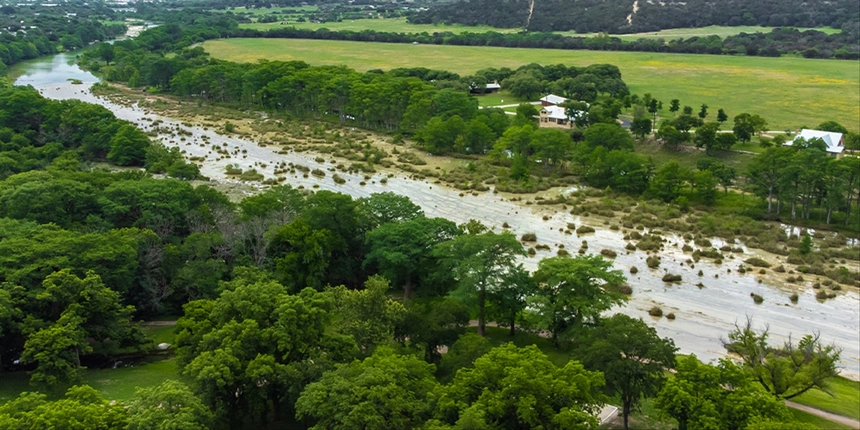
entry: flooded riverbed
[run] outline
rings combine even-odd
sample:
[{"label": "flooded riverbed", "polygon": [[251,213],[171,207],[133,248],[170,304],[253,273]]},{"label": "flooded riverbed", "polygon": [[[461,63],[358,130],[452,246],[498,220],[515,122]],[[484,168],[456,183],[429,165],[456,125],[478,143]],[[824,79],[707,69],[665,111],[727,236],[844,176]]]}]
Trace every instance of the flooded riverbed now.
[{"label": "flooded riverbed", "polygon": [[[691,257],[682,252],[680,238],[669,236],[659,269],[647,269],[645,252],[627,253],[622,233],[591,219],[584,219],[549,207],[527,206],[510,201],[503,194],[481,193],[476,196],[426,181],[409,179],[404,173],[396,173],[384,184],[379,181],[389,173],[377,173],[368,181],[361,175],[336,172],[348,182],[341,185],[335,183],[329,171],[324,178],[288,174],[286,183],[307,188],[316,187],[361,197],[377,192],[390,191],[407,196],[431,217],[443,217],[459,223],[475,218],[498,231],[505,222],[515,235],[534,231],[540,244],[550,245],[550,251],[541,251],[524,262],[528,268],[534,269],[540,259],[555,255],[561,244],[569,253],[575,253],[585,239],[592,254],[608,248],[616,252],[615,266],[627,275],[633,292],[629,303],[617,311],[646,320],[663,336],[670,336],[683,353],[694,353],[704,360],[714,360],[725,355],[720,340],[732,329],[735,322],[743,323],[749,315],[759,328],[769,325],[775,343],[791,333],[796,337],[818,331],[826,342],[832,342],[842,349],[843,374],[854,379],[860,378],[860,297],[856,291],[845,293],[825,302],[816,301],[813,288],[801,290],[798,304],[792,304],[789,299],[790,291],[760,283],[758,275],[738,273],[737,268],[745,257],[739,254],[719,265],[702,260],[693,268],[683,263]],[[17,85],[33,85],[46,97],[56,99],[77,99],[102,105],[114,112],[117,117],[133,122],[146,131],[151,129],[153,119],[162,121],[161,127],[182,129],[185,141],[174,135],[158,135],[167,146],[179,146],[188,157],[208,157],[201,168],[203,174],[217,181],[229,182],[224,168],[231,164],[246,170],[253,168],[267,177],[274,177],[275,165],[284,162],[325,170],[334,166],[330,163],[317,163],[315,154],[280,153],[278,147],[262,147],[253,141],[218,134],[211,130],[185,126],[179,121],[154,114],[136,106],[124,106],[92,95],[88,88],[99,79],[75,66],[73,54],[60,55],[16,65]],[[596,233],[579,236],[563,233],[569,223],[590,225],[596,229]],[[646,311],[655,305],[661,306],[665,313],[674,312],[675,321],[650,317]],[[213,146],[224,146],[234,155],[229,159],[214,160]],[[680,274],[684,280],[679,284],[668,284],[661,281],[665,273]],[[756,305],[750,297],[751,292],[763,296],[764,302]],[[633,265],[640,270],[634,276],[628,272]],[[84,84],[74,85],[68,79],[78,79]]]}]

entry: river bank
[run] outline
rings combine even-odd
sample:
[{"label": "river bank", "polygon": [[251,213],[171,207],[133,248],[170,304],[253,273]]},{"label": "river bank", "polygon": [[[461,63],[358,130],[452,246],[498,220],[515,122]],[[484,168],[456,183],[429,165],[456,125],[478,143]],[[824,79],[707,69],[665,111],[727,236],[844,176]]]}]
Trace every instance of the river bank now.
[{"label": "river bank", "polygon": [[[227,135],[221,129],[224,123],[208,122],[201,118],[173,118],[133,103],[127,105],[93,94],[89,89],[99,79],[75,66],[73,54],[60,55],[25,65],[16,84],[34,86],[46,97],[57,99],[76,99],[102,105],[114,112],[117,117],[131,121],[168,146],[180,148],[188,159],[200,160],[201,172],[215,182],[236,188],[240,194],[249,194],[263,186],[258,183],[246,183],[227,174],[227,167],[256,170],[268,178],[283,177],[286,184],[309,189],[328,189],[361,198],[375,192],[390,191],[407,196],[423,208],[427,216],[447,218],[460,223],[476,218],[499,232],[505,226],[515,234],[535,233],[538,244],[545,246],[523,261],[527,268],[534,269],[540,259],[555,255],[561,248],[573,253],[587,241],[589,252],[597,253],[605,249],[616,253],[615,267],[625,272],[633,289],[629,303],[616,311],[644,319],[662,335],[672,337],[683,353],[696,353],[702,360],[709,361],[726,356],[720,341],[737,323],[751,316],[759,327],[769,326],[775,341],[793,334],[798,335],[820,331],[826,342],[832,342],[842,349],[843,374],[854,379],[860,378],[860,297],[855,289],[842,292],[833,299],[822,302],[816,300],[815,291],[806,284],[791,285],[780,282],[776,274],[759,275],[737,271],[742,260],[758,255],[777,264],[785,264],[785,258],[750,249],[740,244],[744,254],[730,255],[720,265],[705,258],[693,265],[681,246],[688,241],[677,234],[662,232],[667,244],[659,254],[663,260],[658,268],[649,270],[645,260],[653,253],[627,250],[624,229],[612,229],[609,217],[573,215],[559,205],[525,204],[540,196],[571,195],[575,187],[556,188],[531,196],[516,196],[504,193],[462,191],[395,168],[378,168],[375,173],[336,170],[337,164],[348,164],[349,160],[309,151],[297,152],[271,141],[272,137],[289,138],[284,132],[255,133],[251,128],[235,119],[238,130]],[[425,157],[432,167],[451,168],[469,161]],[[665,314],[674,313],[676,320],[652,317],[646,312],[654,306],[660,306]],[[594,233],[574,234],[569,225],[594,227]],[[661,279],[668,273],[682,276],[681,283],[666,283]],[[325,176],[307,175],[295,166],[321,170]],[[764,302],[756,305],[749,294],[761,296]],[[721,239],[710,239],[716,248],[726,245]],[[788,298],[795,292],[800,297],[796,305]],[[334,173],[343,179],[344,183],[336,183]],[[631,267],[637,267],[637,274],[630,274]],[[81,84],[73,84],[69,79],[77,79]]]}]

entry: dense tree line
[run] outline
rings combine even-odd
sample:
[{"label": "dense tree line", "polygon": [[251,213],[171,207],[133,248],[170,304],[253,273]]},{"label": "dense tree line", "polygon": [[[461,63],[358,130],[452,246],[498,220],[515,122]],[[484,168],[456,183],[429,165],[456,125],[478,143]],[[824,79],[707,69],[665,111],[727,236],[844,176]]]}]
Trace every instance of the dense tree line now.
[{"label": "dense tree line", "polygon": [[466,0],[438,5],[409,17],[410,22],[428,24],[455,23],[469,25],[487,25],[503,28],[524,28],[530,31],[561,31],[574,30],[580,33],[597,32],[632,33],[674,28],[693,28],[713,25],[732,26],[746,25],[811,27],[820,26],[841,27],[844,23],[858,23],[858,4],[849,0],[833,1],[794,1],[710,0],[652,2],[638,2],[634,12],[634,0],[619,1],[610,3],[596,0],[579,0],[575,1],[555,0],[535,2],[532,11],[532,3],[527,0]]},{"label": "dense tree line", "polygon": [[125,33],[128,27],[121,24],[103,25],[99,19],[117,19],[117,14],[101,2],[95,2],[90,4],[66,3],[57,6],[25,5],[3,6],[0,10],[0,53],[0,62],[7,66],[25,60],[56,53],[60,50],[70,50],[83,47],[93,42],[109,40]]}]

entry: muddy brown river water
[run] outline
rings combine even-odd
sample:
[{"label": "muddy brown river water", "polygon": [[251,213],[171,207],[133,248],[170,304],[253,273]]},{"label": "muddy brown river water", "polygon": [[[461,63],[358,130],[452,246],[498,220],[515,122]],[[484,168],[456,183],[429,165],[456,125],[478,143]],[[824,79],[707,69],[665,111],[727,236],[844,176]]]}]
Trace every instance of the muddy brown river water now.
[{"label": "muddy brown river water", "polygon": [[[592,254],[607,248],[616,251],[615,266],[627,275],[633,291],[628,304],[613,311],[642,318],[663,336],[672,337],[682,353],[695,353],[701,360],[710,361],[726,356],[719,340],[732,329],[735,322],[743,323],[748,316],[753,318],[757,327],[769,326],[773,341],[777,342],[791,334],[796,338],[804,334],[820,332],[825,342],[834,344],[843,350],[841,360],[843,376],[860,379],[860,296],[855,290],[823,302],[817,301],[811,286],[799,291],[800,300],[793,305],[788,298],[792,291],[758,282],[758,277],[750,273],[743,275],[736,270],[745,256],[738,255],[718,265],[702,260],[693,268],[683,264],[690,257],[681,252],[679,238],[669,236],[670,245],[661,254],[663,261],[658,269],[648,269],[645,263],[646,253],[638,251],[628,254],[621,232],[610,230],[599,222],[540,206],[526,206],[511,201],[503,194],[484,193],[460,197],[461,191],[424,181],[410,179],[403,173],[396,173],[383,185],[379,180],[389,173],[377,173],[363,186],[364,176],[338,172],[347,182],[341,185],[335,184],[329,171],[324,178],[288,175],[287,184],[335,191],[363,198],[375,192],[389,191],[404,195],[423,208],[427,216],[446,218],[459,223],[475,219],[499,231],[505,221],[514,234],[535,232],[539,243],[549,245],[552,251],[538,251],[536,256],[523,260],[527,268],[534,269],[540,259],[555,255],[560,244],[573,254],[585,239]],[[185,126],[180,121],[155,114],[136,106],[124,106],[90,94],[89,87],[99,79],[78,68],[73,54],[61,54],[24,63],[11,68],[17,85],[32,85],[46,97],[54,99],[77,99],[106,106],[118,117],[132,122],[149,131],[152,123],[143,119],[162,120],[161,127],[177,127],[191,133],[184,142],[173,136],[160,135],[159,139],[169,146],[179,146],[189,156],[210,156],[201,168],[201,173],[219,182],[236,182],[226,177],[225,168],[230,163],[244,169],[254,168],[268,177],[274,177],[275,163],[287,162],[325,170],[333,165],[316,163],[314,154],[280,153],[277,147],[261,147],[254,141],[220,135],[211,130]],[[215,161],[210,153],[213,144],[219,146],[226,143],[230,151],[247,151],[244,155]],[[598,231],[579,237],[562,233],[569,223],[593,226]],[[655,305],[660,305],[665,313],[674,312],[676,320],[650,317],[646,311]],[[681,284],[665,284],[661,279],[666,272],[683,275]],[[750,292],[763,296],[764,303],[756,305],[750,297]],[[629,274],[628,270],[632,265],[640,269],[636,275]],[[718,248],[725,242],[714,238],[713,242]],[[68,79],[78,79],[84,84],[74,85]],[[705,273],[701,278],[697,274],[700,269]],[[695,285],[701,282],[705,287],[700,289]],[[556,189],[551,194],[568,191]]]}]

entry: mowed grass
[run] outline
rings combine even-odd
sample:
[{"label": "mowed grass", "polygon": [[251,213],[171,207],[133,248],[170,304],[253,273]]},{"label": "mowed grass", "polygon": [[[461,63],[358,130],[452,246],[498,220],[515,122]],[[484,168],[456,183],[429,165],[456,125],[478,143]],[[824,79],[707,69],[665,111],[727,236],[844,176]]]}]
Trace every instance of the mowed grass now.
[{"label": "mowed grass", "polygon": [[828,420],[806,412],[789,408],[790,413],[796,422],[810,424],[816,426],[817,428],[829,430],[852,430],[852,427],[847,426],[834,422]]},{"label": "mowed grass", "polygon": [[[648,32],[628,34],[609,35],[623,40],[656,39],[661,38],[667,40],[695,37],[705,37],[714,35],[724,38],[742,33],[756,33],[754,32],[768,33],[778,27],[748,26],[708,26],[697,28],[687,28],[667,29],[654,32]],[[823,32],[827,34],[833,34],[841,32],[841,29],[829,27],[808,28],[794,27],[789,28],[795,28],[800,31],[815,30]],[[556,32],[554,33],[570,36],[593,36],[598,33],[582,34],[578,34],[572,31],[565,32]]]},{"label": "mowed grass", "polygon": [[833,379],[830,383],[830,389],[834,396],[817,389],[811,390],[793,399],[791,401],[841,415],[860,420],[860,382],[849,380],[845,378],[839,377]]},{"label": "mowed grass", "polygon": [[678,98],[682,104],[696,107],[706,103],[714,116],[717,109],[722,108],[731,116],[744,112],[760,114],[768,121],[770,130],[798,129],[804,126],[813,127],[826,120],[836,120],[851,130],[860,130],[860,66],[857,61],[751,57],[653,53],[505,48],[399,44],[293,39],[237,39],[208,40],[202,46],[215,57],[231,61],[252,62],[262,59],[275,60],[302,60],[317,65],[344,65],[361,71],[405,67],[423,67],[441,69],[466,75],[483,68],[496,67],[514,68],[531,63],[584,66],[599,63],[617,64],[632,93],[640,94],[649,93],[663,102],[666,110],[671,99]]}]

